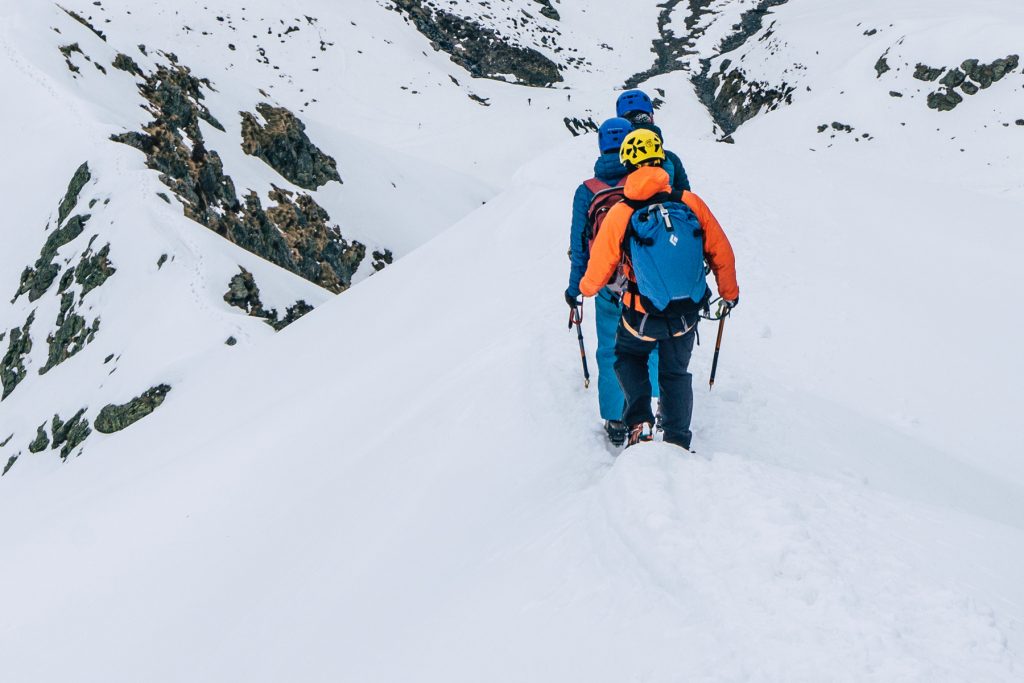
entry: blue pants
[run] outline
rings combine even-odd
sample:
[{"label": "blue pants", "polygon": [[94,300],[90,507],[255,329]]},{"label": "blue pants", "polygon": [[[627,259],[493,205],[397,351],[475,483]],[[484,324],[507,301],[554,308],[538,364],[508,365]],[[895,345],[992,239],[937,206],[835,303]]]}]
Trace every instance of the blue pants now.
[{"label": "blue pants", "polygon": [[[595,316],[597,341],[598,389],[601,419],[621,421],[626,399],[615,371],[616,355],[615,351],[616,333],[622,313],[621,305],[618,298],[605,287],[595,296]],[[649,369],[650,379],[654,397],[658,398],[658,354],[656,349],[650,354]]]}]

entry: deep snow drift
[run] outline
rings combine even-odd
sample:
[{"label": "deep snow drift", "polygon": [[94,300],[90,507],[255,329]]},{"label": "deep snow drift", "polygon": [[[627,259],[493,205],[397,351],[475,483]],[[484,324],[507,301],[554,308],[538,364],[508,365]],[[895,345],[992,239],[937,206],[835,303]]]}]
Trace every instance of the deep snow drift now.
[{"label": "deep snow drift", "polygon": [[[512,176],[502,160],[483,155],[473,162],[502,183],[497,195],[436,237],[279,333],[196,357],[159,411],[113,438],[97,436],[81,459],[29,459],[0,484],[0,543],[9,558],[0,568],[0,657],[11,680],[346,680],[361,681],[1016,680],[1024,642],[1024,473],[1013,432],[1023,330],[1004,307],[1019,295],[1022,130],[990,123],[1022,102],[1020,69],[951,112],[933,112],[917,97],[892,98],[872,68],[882,50],[857,22],[887,20],[885,3],[862,3],[846,17],[793,5],[778,8],[776,34],[795,42],[815,29],[839,67],[804,54],[812,96],[744,125],[732,146],[714,142],[707,115],[672,75],[656,79],[680,92],[657,115],[701,194],[722,222],[737,251],[742,304],[728,324],[717,386],[707,392],[710,327],[694,357],[696,456],[656,443],[617,454],[602,439],[595,391],[583,389],[574,337],[564,326],[568,200],[594,158],[593,136],[529,147],[529,160]],[[838,128],[819,133],[815,126],[838,119],[872,135],[859,141]],[[494,115],[516,132],[533,125],[512,108]],[[905,20],[924,35],[929,6]],[[473,81],[472,86],[519,93],[507,85]],[[1020,22],[1020,11],[1007,9],[997,23]]]}]

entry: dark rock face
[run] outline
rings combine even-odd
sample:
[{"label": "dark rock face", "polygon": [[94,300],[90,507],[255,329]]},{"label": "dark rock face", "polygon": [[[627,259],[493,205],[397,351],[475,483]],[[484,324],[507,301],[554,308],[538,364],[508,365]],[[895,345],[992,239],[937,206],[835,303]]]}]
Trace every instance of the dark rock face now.
[{"label": "dark rock face", "polygon": [[705,32],[695,27],[702,15],[707,14],[711,0],[689,0],[690,13],[685,22],[686,33],[679,37],[669,28],[674,10],[684,0],[666,0],[662,4],[658,19],[658,27],[659,37],[652,42],[651,52],[655,53],[655,61],[651,68],[630,77],[624,83],[626,89],[636,88],[645,81],[655,76],[673,72],[681,68],[681,58],[695,54],[694,46],[696,39]]},{"label": "dark rock face", "polygon": [[1019,66],[1019,55],[1010,55],[1005,58],[997,59],[989,64],[982,64],[976,58],[963,61],[959,68],[955,67],[947,71],[944,67],[933,68],[918,63],[914,76],[922,80],[934,81],[944,72],[946,73],[939,81],[943,88],[928,95],[927,100],[928,107],[940,111],[951,111],[965,99],[956,89],[968,96],[976,95],[980,90],[986,89]]},{"label": "dark rock face", "polygon": [[916,67],[913,77],[916,79],[928,82],[937,80],[942,73],[944,69],[940,67],[938,68],[933,68],[923,64],[919,63]]},{"label": "dark rock face", "polygon": [[[90,215],[74,215],[63,225],[49,235],[42,248],[38,259],[32,267],[26,267],[21,275],[18,289],[12,302],[22,295],[27,293],[30,301],[36,301],[48,290],[60,272],[60,266],[53,262],[59,249],[78,237],[82,233]],[[91,178],[88,164],[84,162],[75,173],[58,208],[58,226],[64,223],[65,219],[78,203],[81,191]]]},{"label": "dark rock face", "polygon": [[61,448],[60,455],[62,460],[66,460],[70,453],[88,437],[93,432],[87,420],[83,417],[86,409],[82,408],[65,422],[61,421],[59,415],[55,414],[52,421],[51,430],[53,438],[52,443],[52,449]]},{"label": "dark rock face", "polygon": [[544,16],[548,18],[556,21],[560,20],[560,16],[556,9],[552,5],[550,0],[534,0],[537,4],[541,5],[540,13]]},{"label": "dark rock face", "polygon": [[58,4],[58,7],[75,20],[87,28],[100,38],[101,40],[106,41],[106,36],[87,20],[77,13],[63,7]]},{"label": "dark rock face", "polygon": [[307,190],[315,190],[333,180],[340,182],[336,161],[313,144],[305,133],[305,125],[287,109],[273,107],[265,103],[257,105],[257,110],[266,122],[265,126],[260,124],[254,115],[242,111],[242,148],[245,153],[260,158],[289,181]]},{"label": "dark rock face", "polygon": [[6,475],[14,465],[18,459],[18,455],[14,455],[9,457],[8,461],[3,469],[2,473],[0,473],[0,477]]},{"label": "dark rock face", "polygon": [[2,384],[3,390],[0,400],[6,399],[27,374],[23,359],[32,351],[33,344],[30,334],[30,329],[35,318],[35,310],[28,317],[23,327],[10,330],[8,340],[8,348],[0,363],[0,384]]},{"label": "dark rock face", "polygon": [[113,61],[112,66],[115,68],[140,77],[145,76],[142,70],[133,58],[123,53],[118,53]]},{"label": "dark rock face", "polygon": [[36,438],[29,444],[28,448],[29,452],[34,454],[42,451],[49,447],[50,441],[45,428],[46,424],[44,423],[38,426]]},{"label": "dark rock face", "polygon": [[874,67],[877,75],[876,78],[879,78],[887,72],[891,70],[886,58],[886,53],[881,56],[876,63]]},{"label": "dark rock face", "polygon": [[276,309],[265,309],[260,298],[259,289],[251,273],[245,269],[240,267],[240,272],[233,277],[229,283],[229,287],[223,298],[228,304],[244,311],[250,316],[262,319],[278,332],[314,309],[302,299],[298,301],[287,309],[284,317],[280,319]]},{"label": "dark rock face", "polygon": [[162,384],[148,390],[141,395],[122,405],[110,404],[101,409],[94,422],[94,426],[97,431],[104,434],[111,434],[122,430],[154,412],[163,402],[172,387]]},{"label": "dark rock face", "polygon": [[408,18],[420,33],[430,40],[434,49],[449,54],[451,60],[475,77],[503,80],[502,75],[513,75],[519,84],[538,87],[551,85],[563,81],[558,65],[539,52],[531,48],[514,46],[493,30],[439,8],[430,0],[392,0],[394,8]]},{"label": "dark rock face", "polygon": [[91,325],[87,325],[86,319],[75,312],[75,296],[73,292],[65,292],[62,296],[55,331],[48,335],[47,340],[49,347],[47,363],[40,369],[39,373],[44,374],[50,370],[82,350],[85,346],[93,341],[100,325],[100,319],[96,318]]},{"label": "dark rock face", "polygon": [[[346,290],[365,254],[365,245],[346,241],[325,210],[308,195],[298,195],[276,188],[268,196],[278,204],[265,210],[257,194],[251,191],[241,200],[237,195],[233,181],[224,173],[222,161],[216,151],[206,149],[199,121],[206,121],[217,128],[221,126],[201,103],[203,87],[210,87],[208,81],[195,78],[187,67],[176,64],[170,68],[162,66],[138,86],[155,118],[143,131],[115,135],[113,139],[139,149],[146,155],[147,165],[161,173],[161,179],[177,196],[184,206],[185,215],[251,252],[336,293]],[[311,176],[302,178],[311,182],[333,168],[324,156],[318,164],[311,158]],[[274,158],[287,159],[293,150],[279,151]],[[298,123],[293,132],[302,133]]]},{"label": "dark rock face", "polygon": [[394,259],[391,250],[384,250],[383,252],[379,251],[373,251],[372,256],[373,260],[372,265],[375,271],[378,272],[382,270],[387,266],[392,264]]},{"label": "dark rock face", "polygon": [[762,110],[772,111],[782,104],[791,104],[795,87],[784,82],[777,87],[763,81],[748,81],[745,72],[738,67],[730,69],[730,60],[724,60],[718,72],[710,75],[696,75],[693,79],[696,86],[698,95],[723,133],[730,135],[744,123],[759,114]]},{"label": "dark rock face", "polygon": [[80,296],[83,300],[87,294],[101,285],[117,271],[109,260],[110,248],[109,242],[97,254],[92,254],[91,249],[87,249],[74,271],[74,280],[83,287]]},{"label": "dark rock face", "polygon": [[[772,111],[783,103],[790,104],[796,88],[786,83],[774,84],[750,79],[740,66],[734,67],[730,59],[723,60],[716,71],[712,72],[712,59],[702,59],[700,72],[692,75],[691,80],[699,97],[724,135],[723,140],[731,140],[730,136],[741,125],[763,111]],[[712,0],[689,0],[690,14],[686,22],[688,35],[678,39],[667,27],[672,9],[678,3],[669,0],[664,3],[659,25],[662,41],[656,41],[654,48],[659,60],[652,70],[633,77],[625,85],[633,87],[651,76],[680,68],[679,57],[696,53],[692,47],[703,31],[696,26],[701,17],[711,11]],[[758,4],[742,14],[739,22],[719,46],[718,53],[723,55],[739,48],[762,30],[764,19],[772,8],[785,4],[789,0],[759,0]],[[770,27],[764,36],[771,35]]]}]

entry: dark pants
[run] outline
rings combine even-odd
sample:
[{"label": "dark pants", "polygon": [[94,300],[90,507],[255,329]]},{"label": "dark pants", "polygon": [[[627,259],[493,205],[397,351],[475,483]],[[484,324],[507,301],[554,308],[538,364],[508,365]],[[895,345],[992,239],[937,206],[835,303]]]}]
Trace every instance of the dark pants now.
[{"label": "dark pants", "polygon": [[[644,316],[628,310],[620,321],[616,334],[616,352],[615,371],[625,395],[626,403],[623,421],[630,426],[645,422],[654,423],[651,407],[651,384],[648,372],[648,356],[656,347],[659,354],[658,382],[660,387],[661,410],[664,440],[689,449],[692,437],[690,427],[693,400],[692,375],[687,371],[696,336],[697,312],[679,317]],[[628,329],[627,325],[640,335],[639,337]]]}]

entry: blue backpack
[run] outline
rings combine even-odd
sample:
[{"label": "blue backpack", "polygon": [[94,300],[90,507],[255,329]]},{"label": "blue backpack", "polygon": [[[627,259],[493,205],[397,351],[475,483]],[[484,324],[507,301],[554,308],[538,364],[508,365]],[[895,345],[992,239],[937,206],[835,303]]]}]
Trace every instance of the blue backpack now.
[{"label": "blue backpack", "polygon": [[625,239],[638,293],[647,299],[659,310],[663,311],[673,301],[688,300],[698,304],[704,300],[707,292],[704,263],[704,232],[695,214],[682,200],[682,192],[658,195],[645,202],[626,201],[635,208]]}]

